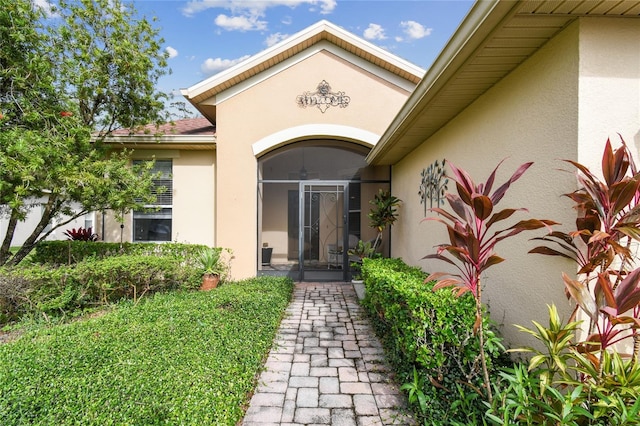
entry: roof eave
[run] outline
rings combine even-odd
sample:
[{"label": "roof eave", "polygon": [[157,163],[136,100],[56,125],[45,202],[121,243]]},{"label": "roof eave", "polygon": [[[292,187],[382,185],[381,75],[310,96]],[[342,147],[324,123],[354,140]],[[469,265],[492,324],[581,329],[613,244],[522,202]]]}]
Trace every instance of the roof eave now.
[{"label": "roof eave", "polygon": [[177,149],[202,150],[216,150],[216,135],[129,135],[127,136],[112,136],[105,138],[104,143],[113,147],[121,146],[123,148],[148,149]]},{"label": "roof eave", "polygon": [[381,138],[365,159],[370,165],[392,165],[398,160],[398,154],[392,157],[385,155],[401,140],[402,136],[419,114],[422,103],[435,94],[457,71],[467,58],[493,30],[495,26],[513,11],[517,6],[517,2],[509,2],[499,0],[477,1],[471,9],[433,64],[428,70],[423,78],[384,133]]},{"label": "roof eave", "polygon": [[[279,55],[302,44],[306,41],[324,33],[333,35],[345,41],[353,46],[379,58],[396,68],[413,75],[419,80],[424,74],[425,70],[370,43],[325,20],[323,20],[299,32],[277,44],[253,56],[238,64],[186,89],[181,89],[181,94],[191,103],[201,111],[197,104],[208,98],[215,96],[217,87],[223,87],[224,83],[241,75]],[[328,38],[324,35],[323,39]]]}]

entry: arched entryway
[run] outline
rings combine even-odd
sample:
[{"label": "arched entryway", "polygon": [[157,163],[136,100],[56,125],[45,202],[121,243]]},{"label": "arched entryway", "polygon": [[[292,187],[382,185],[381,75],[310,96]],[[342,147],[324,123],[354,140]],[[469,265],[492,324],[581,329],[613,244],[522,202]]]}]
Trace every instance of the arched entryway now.
[{"label": "arched entryway", "polygon": [[[303,140],[282,146],[260,157],[258,163],[258,274],[286,275],[298,280],[350,280],[350,270],[348,250],[360,240],[373,240],[377,232],[368,226],[369,202],[379,189],[389,189],[390,177],[389,167],[369,167],[364,160],[370,148],[351,142],[327,139]],[[388,244],[383,244],[380,249],[388,254]]]}]

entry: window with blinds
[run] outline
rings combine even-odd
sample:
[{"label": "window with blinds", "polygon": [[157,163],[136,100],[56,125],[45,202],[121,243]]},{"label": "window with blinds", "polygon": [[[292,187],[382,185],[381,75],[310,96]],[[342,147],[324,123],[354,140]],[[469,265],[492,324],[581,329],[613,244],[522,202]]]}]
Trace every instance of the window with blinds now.
[{"label": "window with blinds", "polygon": [[[160,174],[157,178],[153,180],[153,187],[152,192],[156,197],[156,202],[151,205],[146,205],[145,208],[153,210],[137,210],[133,212],[133,241],[171,241],[172,229],[173,180],[172,173],[172,160],[156,160],[153,169],[153,174]],[[139,164],[144,160],[134,160],[134,164]]]}]

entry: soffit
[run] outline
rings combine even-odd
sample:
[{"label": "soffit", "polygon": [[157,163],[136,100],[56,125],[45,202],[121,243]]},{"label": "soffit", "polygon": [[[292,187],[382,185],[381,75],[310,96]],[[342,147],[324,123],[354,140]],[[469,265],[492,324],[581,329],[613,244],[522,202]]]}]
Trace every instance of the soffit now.
[{"label": "soffit", "polygon": [[[316,24],[296,34],[284,41],[260,53],[225,71],[219,73],[191,87],[181,91],[184,96],[197,108],[206,115],[205,107],[202,103],[218,94],[271,68],[323,41],[327,41],[377,66],[414,84],[418,83],[424,74],[424,70],[366,41],[361,39],[326,21],[321,21]],[[215,114],[215,109],[208,112]]]},{"label": "soffit", "polygon": [[120,138],[117,140],[112,140],[109,144],[111,148],[118,149],[149,150],[172,150],[195,151],[213,151],[217,148],[214,142],[192,142],[181,140],[168,141],[164,140],[140,139],[135,139],[135,137],[131,137],[126,140],[124,138]]},{"label": "soffit", "polygon": [[493,0],[476,2],[454,35],[368,157],[368,161],[373,165],[394,164],[435,133],[486,91],[508,74],[573,21],[580,17],[595,16],[636,17],[640,16],[640,1],[623,0],[547,1],[543,0],[514,2]]}]

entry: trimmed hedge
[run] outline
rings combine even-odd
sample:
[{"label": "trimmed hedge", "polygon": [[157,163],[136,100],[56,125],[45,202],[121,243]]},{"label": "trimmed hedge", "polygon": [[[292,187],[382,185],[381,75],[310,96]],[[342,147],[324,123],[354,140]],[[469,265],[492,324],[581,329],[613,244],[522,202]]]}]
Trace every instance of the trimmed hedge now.
[{"label": "trimmed hedge", "polygon": [[43,241],[38,244],[31,258],[32,263],[60,265],[69,265],[78,263],[87,258],[101,258],[124,255],[137,255],[171,257],[184,260],[197,259],[202,249],[208,247],[204,245],[177,243],[118,243],[75,241]]},{"label": "trimmed hedge", "polygon": [[[422,381],[422,390],[427,398],[426,411],[434,422],[469,421],[455,417],[463,414],[459,408],[461,395],[472,394],[481,387],[481,376],[478,339],[472,332],[475,316],[475,302],[469,293],[457,299],[451,290],[445,289],[434,292],[432,289],[434,282],[424,282],[428,275],[417,268],[408,266],[401,259],[364,259],[362,273],[366,289],[363,304],[371,319],[373,325],[385,348],[385,353],[403,382],[412,382],[414,367]],[[493,344],[496,339],[486,322],[484,326],[488,336],[493,336]],[[502,354],[497,347],[490,353],[495,359]],[[479,399],[476,406],[479,411],[483,408]]]},{"label": "trimmed hedge", "polygon": [[88,258],[74,266],[62,266],[55,268],[45,265],[37,265],[9,269],[0,267],[0,324],[17,319],[26,314],[41,313],[48,315],[65,314],[76,310],[108,304],[126,298],[138,299],[147,294],[178,289],[195,289],[200,285],[201,275],[200,269],[177,258],[168,256],[124,255],[99,259]]}]

